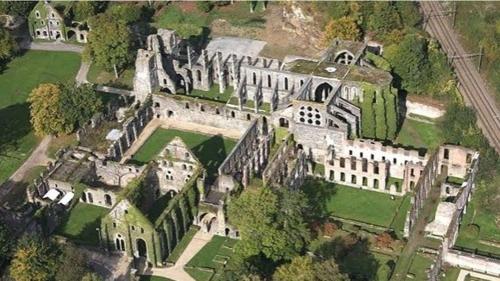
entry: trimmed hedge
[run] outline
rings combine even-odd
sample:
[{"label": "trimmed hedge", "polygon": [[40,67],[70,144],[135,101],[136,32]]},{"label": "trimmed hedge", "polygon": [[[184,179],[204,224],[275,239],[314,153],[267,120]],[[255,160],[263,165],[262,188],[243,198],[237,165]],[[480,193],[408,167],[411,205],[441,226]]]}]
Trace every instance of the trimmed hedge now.
[{"label": "trimmed hedge", "polygon": [[373,110],[373,106],[374,92],[367,89],[364,93],[363,101],[361,105],[362,123],[362,133],[363,137],[370,138],[374,138],[375,136],[375,118]]},{"label": "trimmed hedge", "polygon": [[374,105],[375,116],[376,132],[376,138],[379,139],[386,139],[387,135],[387,128],[385,115],[385,111],[386,111],[383,92],[382,91],[377,93],[376,94],[376,99]]},{"label": "trimmed hedge", "polygon": [[370,87],[365,87],[364,92],[364,98],[361,104],[362,118],[362,136],[366,138],[375,138],[383,140],[391,140],[395,139],[398,125],[397,100],[397,93],[393,93],[390,89],[385,89],[375,92],[375,90]]}]

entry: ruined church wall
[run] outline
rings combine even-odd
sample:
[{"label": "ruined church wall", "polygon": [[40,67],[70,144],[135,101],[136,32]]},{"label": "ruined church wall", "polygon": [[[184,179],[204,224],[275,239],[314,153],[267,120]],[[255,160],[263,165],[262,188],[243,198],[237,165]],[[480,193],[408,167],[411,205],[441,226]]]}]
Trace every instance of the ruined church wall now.
[{"label": "ruined church wall", "polygon": [[195,123],[218,128],[226,128],[240,131],[242,133],[247,129],[253,119],[259,115],[252,112],[242,112],[235,109],[227,108],[223,103],[206,102],[194,99],[183,99],[182,97],[170,96],[153,95],[153,109],[156,117]]}]

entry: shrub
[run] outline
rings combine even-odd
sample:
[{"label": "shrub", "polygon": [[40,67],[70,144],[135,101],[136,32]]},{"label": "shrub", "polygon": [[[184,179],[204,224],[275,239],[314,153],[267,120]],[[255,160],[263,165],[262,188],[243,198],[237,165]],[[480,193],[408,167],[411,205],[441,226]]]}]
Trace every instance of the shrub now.
[{"label": "shrub", "polygon": [[373,91],[368,90],[364,92],[364,97],[363,101],[361,105],[362,117],[362,133],[363,137],[372,138],[376,137],[375,136],[375,121],[373,109],[373,101],[374,95]]}]

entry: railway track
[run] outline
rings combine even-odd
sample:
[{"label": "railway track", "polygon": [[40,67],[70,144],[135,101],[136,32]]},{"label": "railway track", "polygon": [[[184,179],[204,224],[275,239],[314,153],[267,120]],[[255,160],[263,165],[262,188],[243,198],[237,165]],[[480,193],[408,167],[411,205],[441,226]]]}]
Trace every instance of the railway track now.
[{"label": "railway track", "polygon": [[[486,84],[469,59],[454,59],[452,64],[458,77],[459,83],[458,87],[466,103],[471,106],[477,111],[478,123],[484,134],[496,151],[500,153],[500,114],[494,100],[488,92]],[[449,57],[464,55],[465,51],[459,42],[457,36],[447,21],[443,16],[443,9],[441,3],[426,1],[421,1],[420,4],[426,18],[428,19],[426,29],[432,35],[439,41],[443,49]]]}]

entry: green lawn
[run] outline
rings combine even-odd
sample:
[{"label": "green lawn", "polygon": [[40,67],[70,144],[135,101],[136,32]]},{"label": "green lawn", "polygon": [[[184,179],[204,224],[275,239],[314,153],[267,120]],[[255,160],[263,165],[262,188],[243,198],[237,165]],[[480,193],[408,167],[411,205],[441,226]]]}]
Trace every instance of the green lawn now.
[{"label": "green lawn", "polygon": [[189,96],[198,97],[202,99],[210,100],[220,102],[225,104],[231,97],[234,91],[233,87],[230,86],[225,89],[226,90],[222,93],[223,94],[219,93],[219,86],[217,85],[213,85],[209,91],[203,91],[194,89],[189,95]]},{"label": "green lawn", "polygon": [[99,239],[96,228],[100,228],[100,219],[106,215],[109,211],[109,209],[79,202],[73,208],[56,231],[59,234],[80,243],[95,246],[99,246]]},{"label": "green lawn", "polygon": [[115,78],[114,72],[110,72],[105,70],[101,67],[92,62],[89,70],[87,78],[89,82],[97,84],[132,90],[133,88],[133,80],[135,72],[134,68],[128,68],[120,72],[118,78]]},{"label": "green lawn", "polygon": [[186,270],[192,277],[198,281],[206,280],[210,280],[212,273],[204,270],[200,270],[199,268],[214,269],[215,274],[222,274],[224,260],[230,261],[233,252],[232,248],[233,248],[237,240],[219,236],[214,236],[211,241],[206,244],[188,263]]},{"label": "green lawn", "polygon": [[391,228],[395,230],[396,234],[399,238],[402,238],[404,233],[404,227],[408,210],[409,210],[411,203],[411,198],[408,194],[407,196],[403,197],[403,201],[402,201],[398,211],[394,217],[394,218],[391,224]]},{"label": "green lawn", "polygon": [[324,212],[337,217],[358,221],[385,227],[389,227],[398,209],[402,202],[403,197],[396,197],[393,201],[390,195],[372,191],[367,191],[318,180],[313,180],[309,179],[302,187],[312,202],[322,207]]},{"label": "green lawn", "polygon": [[140,275],[139,280],[140,281],[175,281],[173,280],[168,278],[156,276],[144,275]]},{"label": "green lawn", "polygon": [[170,141],[176,136],[181,137],[186,144],[199,159],[207,171],[209,177],[217,173],[217,169],[236,144],[235,140],[222,137],[218,135],[207,135],[191,132],[172,129],[164,129],[160,128],[155,131],[135,154],[132,159],[135,162],[142,163],[146,163],[154,159],[168,143]]},{"label": "green lawn", "polygon": [[406,280],[427,281],[427,275],[425,271],[429,268],[433,261],[429,258],[420,254],[415,254],[413,258],[412,263],[408,272],[416,277],[412,278],[413,279],[407,278]]},{"label": "green lawn", "polygon": [[377,280],[389,280],[391,276],[394,269],[395,263],[396,262],[392,256],[386,255],[378,253],[373,253],[374,258],[376,259],[378,263],[377,276]]},{"label": "green lawn", "polygon": [[[500,232],[496,226],[495,216],[479,208],[475,208],[475,205],[480,204],[477,199],[479,197],[473,197],[473,198],[467,207],[467,213],[463,216],[457,240],[455,244],[456,246],[466,248],[472,251],[478,250],[482,254],[487,253],[491,253],[496,255],[500,255],[500,247],[480,243],[481,240],[494,242],[498,245],[500,245]],[[469,225],[474,224],[480,229],[478,234],[473,231],[470,231]]]},{"label": "green lawn", "polygon": [[441,281],[457,281],[458,277],[460,273],[460,268],[454,267],[448,267],[450,268],[446,268],[444,272],[445,276],[441,278]]},{"label": "green lawn", "polygon": [[406,146],[417,148],[426,148],[430,149],[435,148],[439,146],[443,140],[441,133],[437,125],[422,122],[406,118],[396,140],[396,143]]},{"label": "green lawn", "polygon": [[181,240],[175,247],[171,254],[167,257],[167,262],[176,263],[180,256],[184,251],[187,246],[191,241],[194,236],[199,229],[199,227],[193,226],[191,226],[184,236],[183,236]]},{"label": "green lawn", "polygon": [[6,65],[4,70],[0,74],[0,183],[4,182],[25,160],[33,149],[37,144],[38,140],[33,134],[29,120],[29,106],[26,100],[31,90],[41,83],[48,82],[62,82],[73,81],[80,64],[80,56],[74,53],[64,52],[34,51],[28,51],[24,54],[14,59]]}]

